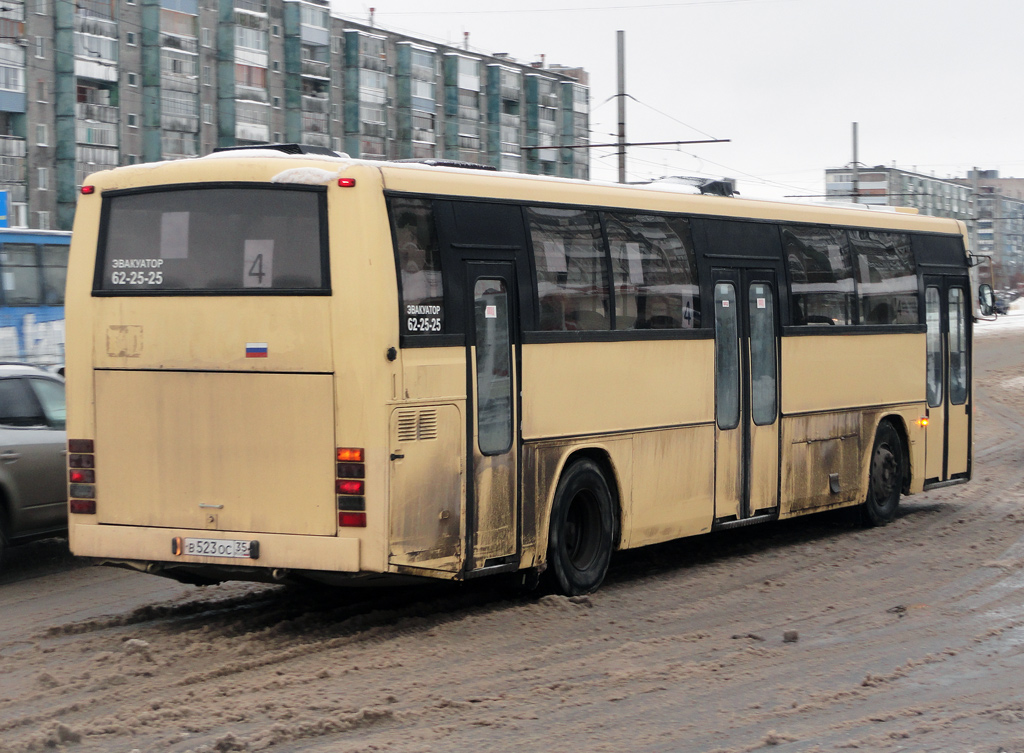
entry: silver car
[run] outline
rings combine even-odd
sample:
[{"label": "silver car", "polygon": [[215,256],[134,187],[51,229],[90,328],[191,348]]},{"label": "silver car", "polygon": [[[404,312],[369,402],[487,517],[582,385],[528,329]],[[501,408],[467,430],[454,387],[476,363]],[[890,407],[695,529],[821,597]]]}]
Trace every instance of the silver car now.
[{"label": "silver car", "polygon": [[20,364],[0,364],[0,563],[8,545],[64,533],[67,527],[66,415],[64,383],[61,377],[38,368]]}]

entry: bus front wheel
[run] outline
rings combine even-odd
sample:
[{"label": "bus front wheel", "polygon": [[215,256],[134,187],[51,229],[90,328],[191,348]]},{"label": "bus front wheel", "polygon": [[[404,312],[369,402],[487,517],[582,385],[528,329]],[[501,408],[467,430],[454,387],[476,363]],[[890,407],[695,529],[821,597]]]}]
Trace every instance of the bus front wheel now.
[{"label": "bus front wheel", "polygon": [[878,426],[870,460],[868,496],[862,507],[862,521],[869,526],[884,526],[894,519],[898,506],[903,480],[904,455],[903,446],[898,433],[890,422],[884,421]]},{"label": "bus front wheel", "polygon": [[587,594],[596,590],[603,580],[608,568],[614,543],[615,517],[611,493],[606,479],[599,466],[592,460],[582,459],[574,462],[564,471],[557,486],[552,511],[549,535],[547,577],[554,590],[568,596]]}]

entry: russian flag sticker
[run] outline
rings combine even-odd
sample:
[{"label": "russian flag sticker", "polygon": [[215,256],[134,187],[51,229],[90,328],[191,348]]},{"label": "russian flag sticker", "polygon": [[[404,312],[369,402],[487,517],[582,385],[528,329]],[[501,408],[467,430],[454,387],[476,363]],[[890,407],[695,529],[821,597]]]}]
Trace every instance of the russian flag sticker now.
[{"label": "russian flag sticker", "polygon": [[251,342],[246,344],[246,358],[266,358],[268,355],[268,344],[264,342]]}]

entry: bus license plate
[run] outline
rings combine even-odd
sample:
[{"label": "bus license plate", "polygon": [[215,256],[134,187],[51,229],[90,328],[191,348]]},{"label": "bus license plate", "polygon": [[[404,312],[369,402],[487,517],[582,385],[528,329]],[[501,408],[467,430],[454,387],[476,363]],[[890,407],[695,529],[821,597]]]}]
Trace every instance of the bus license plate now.
[{"label": "bus license plate", "polygon": [[251,558],[250,547],[251,542],[247,540],[230,540],[195,538],[184,538],[182,553],[186,555],[223,557],[232,558]]}]

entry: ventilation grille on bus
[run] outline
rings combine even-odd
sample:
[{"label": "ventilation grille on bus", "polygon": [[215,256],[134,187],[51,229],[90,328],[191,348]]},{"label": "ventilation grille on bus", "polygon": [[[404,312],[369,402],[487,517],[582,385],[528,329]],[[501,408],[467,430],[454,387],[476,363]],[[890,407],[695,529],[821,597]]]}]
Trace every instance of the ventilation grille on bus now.
[{"label": "ventilation grille on bus", "polygon": [[437,438],[437,410],[432,409],[404,410],[399,411],[398,419],[397,438],[399,442],[411,442],[419,440],[431,440]]}]

